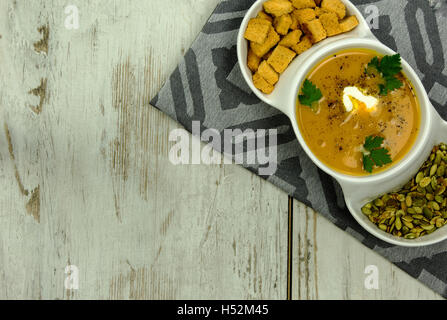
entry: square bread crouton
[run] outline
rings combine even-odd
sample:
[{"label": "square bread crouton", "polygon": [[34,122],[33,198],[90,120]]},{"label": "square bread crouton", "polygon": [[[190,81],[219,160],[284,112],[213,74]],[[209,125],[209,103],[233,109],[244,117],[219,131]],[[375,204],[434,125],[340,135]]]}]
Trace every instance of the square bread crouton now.
[{"label": "square bread crouton", "polygon": [[266,94],[270,94],[274,90],[274,86],[268,83],[259,73],[255,73],[253,76],[253,83],[255,87],[261,91]]},{"label": "square bread crouton", "polygon": [[294,45],[298,44],[302,35],[302,31],[300,30],[295,30],[293,31],[292,31],[283,38],[278,44],[286,47],[291,47]]},{"label": "square bread crouton", "polygon": [[315,1],[313,0],[290,0],[292,1],[292,5],[297,9],[311,8],[315,8],[316,6]]},{"label": "square bread crouton", "polygon": [[320,21],[327,34],[327,36],[334,36],[339,34],[343,32],[341,28],[339,22],[338,17],[334,12],[330,12],[328,13],[322,14],[319,18]]},{"label": "square bread crouton", "polygon": [[[315,11],[315,13],[317,17],[321,16],[321,15],[329,12],[333,12],[334,13],[333,11],[330,11],[326,9],[323,9],[319,7],[318,7],[314,9]],[[338,16],[337,17],[338,19]]]},{"label": "square bread crouton", "polygon": [[314,20],[306,22],[303,25],[303,31],[308,35],[309,35],[313,43],[316,43],[326,38],[327,36],[326,32],[322,25],[322,24],[319,19],[314,19]]},{"label": "square bread crouton", "polygon": [[300,25],[302,26],[305,22],[310,21],[316,19],[316,15],[314,10],[309,8],[305,8],[307,9],[302,9],[293,11],[293,13],[296,17]]},{"label": "square bread crouton", "polygon": [[340,25],[342,32],[347,32],[352,30],[356,27],[358,26],[359,22],[356,16],[350,16],[340,21]]},{"label": "square bread crouton", "polygon": [[264,43],[260,44],[253,42],[250,43],[250,46],[253,51],[257,56],[261,58],[262,57],[267,53],[280,41],[280,37],[276,32],[272,26],[271,28],[268,35],[266,40]]},{"label": "square bread crouton", "polygon": [[293,11],[293,8],[292,3],[287,0],[269,0],[263,4],[264,9],[266,13],[270,14],[276,17],[278,17],[282,15],[287,14]]},{"label": "square bread crouton", "polygon": [[263,60],[268,60],[268,59],[271,55],[273,53],[273,49],[268,52],[268,53],[263,56]]},{"label": "square bread crouton", "polygon": [[277,72],[265,61],[263,61],[260,65],[258,70],[258,74],[262,76],[269,84],[274,85],[278,82],[279,78],[279,76]]},{"label": "square bread crouton", "polygon": [[292,23],[290,27],[291,30],[295,30],[299,29],[299,23],[298,19],[294,13],[293,12],[290,14],[292,21]]},{"label": "square bread crouton", "polygon": [[273,22],[273,18],[269,15],[263,11],[260,11],[257,16],[257,18],[264,19],[272,23]]},{"label": "square bread crouton", "polygon": [[292,19],[290,15],[288,14],[286,14],[275,18],[273,24],[275,28],[277,33],[281,35],[286,35],[292,23]]},{"label": "square bread crouton", "polygon": [[299,43],[291,47],[298,55],[301,54],[306,51],[312,47],[312,42],[309,36],[304,36]]},{"label": "square bread crouton", "polygon": [[285,70],[296,55],[297,54],[293,51],[283,46],[279,45],[273,50],[272,54],[267,61],[273,68],[276,72],[281,73],[285,71]]},{"label": "square bread crouton", "polygon": [[253,50],[251,49],[248,50],[247,61],[247,65],[248,67],[253,73],[257,71],[258,70],[261,59],[261,58],[254,54]]},{"label": "square bread crouton", "polygon": [[339,19],[343,19],[346,15],[346,9],[345,5],[340,1],[342,0],[323,0],[321,4],[321,8],[324,9],[335,12],[337,15]]},{"label": "square bread crouton", "polygon": [[247,28],[244,35],[245,39],[252,41],[256,43],[261,44],[265,42],[272,25],[271,22],[267,21],[268,20],[258,18],[254,18],[249,21]]}]

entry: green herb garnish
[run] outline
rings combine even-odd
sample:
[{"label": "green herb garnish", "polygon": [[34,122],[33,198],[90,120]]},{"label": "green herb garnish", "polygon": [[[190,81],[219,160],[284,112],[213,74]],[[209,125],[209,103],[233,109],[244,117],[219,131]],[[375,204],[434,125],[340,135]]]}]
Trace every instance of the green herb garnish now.
[{"label": "green herb garnish", "polygon": [[384,83],[379,85],[380,91],[380,95],[386,95],[390,92],[403,86],[403,82],[396,78],[396,75],[400,73],[402,69],[401,62],[401,58],[400,54],[389,56],[385,56],[379,61],[379,57],[375,57],[368,63],[367,73],[372,68],[376,69],[381,75]]},{"label": "green herb garnish", "polygon": [[398,79],[394,77],[390,76],[385,78],[385,84],[381,84],[379,85],[380,91],[380,95],[384,95],[384,96],[388,94],[388,92],[395,91],[393,90],[398,89],[403,86],[403,82]]},{"label": "green herb garnish", "polygon": [[322,94],[320,90],[310,81],[307,78],[304,82],[302,89],[302,93],[303,94],[299,95],[299,100],[302,105],[308,106],[312,108],[313,107],[314,107],[315,102],[317,102],[322,98]]},{"label": "green herb garnish", "polygon": [[382,147],[383,141],[384,143],[384,138],[379,136],[369,136],[365,139],[365,143],[363,146],[363,166],[365,171],[372,173],[374,166],[381,167],[387,164],[392,163],[392,160],[388,150]]}]

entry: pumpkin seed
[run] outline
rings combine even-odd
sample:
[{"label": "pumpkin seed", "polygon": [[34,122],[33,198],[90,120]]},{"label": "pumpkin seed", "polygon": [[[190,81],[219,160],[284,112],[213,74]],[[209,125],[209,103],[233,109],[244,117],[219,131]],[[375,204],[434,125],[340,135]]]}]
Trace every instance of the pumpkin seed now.
[{"label": "pumpkin seed", "polygon": [[422,179],[424,178],[424,174],[423,172],[419,172],[416,177],[415,180],[416,184],[419,184]]},{"label": "pumpkin seed", "polygon": [[412,197],[409,195],[408,194],[405,198],[405,202],[408,207],[411,207],[413,202],[412,201]]},{"label": "pumpkin seed", "polygon": [[396,229],[399,230],[401,230],[402,226],[402,223],[399,217],[396,217],[395,221],[395,225],[394,223]]},{"label": "pumpkin seed", "polygon": [[420,207],[413,207],[413,208],[415,212],[415,213],[420,214],[423,212],[422,208]]},{"label": "pumpkin seed", "polygon": [[428,207],[424,207],[423,210],[424,216],[428,218],[426,219],[431,219],[433,217],[433,213]]},{"label": "pumpkin seed", "polygon": [[423,178],[420,182],[419,185],[419,186],[423,188],[427,187],[431,182],[431,179],[428,177]]},{"label": "pumpkin seed", "polygon": [[439,165],[435,164],[431,167],[430,172],[430,177],[434,176],[435,174],[436,173],[437,173],[438,166]]},{"label": "pumpkin seed", "polygon": [[444,176],[445,172],[445,165],[441,165],[437,170],[437,173],[436,173],[438,177],[440,177]]}]

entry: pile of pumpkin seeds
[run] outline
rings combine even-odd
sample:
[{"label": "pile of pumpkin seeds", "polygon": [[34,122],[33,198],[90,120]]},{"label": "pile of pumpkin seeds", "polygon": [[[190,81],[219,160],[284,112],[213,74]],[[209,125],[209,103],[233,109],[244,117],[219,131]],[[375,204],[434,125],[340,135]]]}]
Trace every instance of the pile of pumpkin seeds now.
[{"label": "pile of pumpkin seeds", "polygon": [[382,230],[395,236],[407,239],[415,239],[433,232],[447,224],[447,192],[445,192],[447,185],[447,144],[440,144],[434,148],[429,158],[424,164],[416,176],[399,191],[392,193],[386,194],[365,205],[361,211],[375,224]]}]

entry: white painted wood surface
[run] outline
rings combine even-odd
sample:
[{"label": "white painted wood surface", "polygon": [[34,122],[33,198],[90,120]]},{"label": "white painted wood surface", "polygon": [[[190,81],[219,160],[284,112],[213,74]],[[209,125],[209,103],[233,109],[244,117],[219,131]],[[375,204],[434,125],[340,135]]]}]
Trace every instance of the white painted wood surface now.
[{"label": "white painted wood surface", "polygon": [[[405,299],[443,299],[438,295],[373,251],[368,249],[355,239],[341,230],[311,209],[294,200],[293,223],[292,295],[293,299],[382,299],[386,300]],[[376,266],[378,271],[378,289],[365,289],[365,280],[369,273],[365,275],[365,269],[369,266]]]},{"label": "white painted wood surface", "polygon": [[[148,104],[189,46],[219,0],[156,0],[74,1],[80,12],[80,30],[67,30],[64,26],[66,3],[58,1],[23,1],[3,0],[0,6],[0,298],[53,299],[165,299],[238,298],[283,299],[287,297],[288,273],[288,199],[286,194],[238,166],[174,166],[168,161],[169,133],[179,125]],[[292,289],[294,298],[363,298],[435,297],[434,293],[395,268],[328,223],[297,204],[294,211],[294,248],[305,247],[293,251]],[[382,288],[373,294],[363,289],[365,263],[380,265]],[[64,289],[66,265],[76,265],[79,269],[79,290]],[[302,256],[309,261],[308,267],[302,264]]]}]

